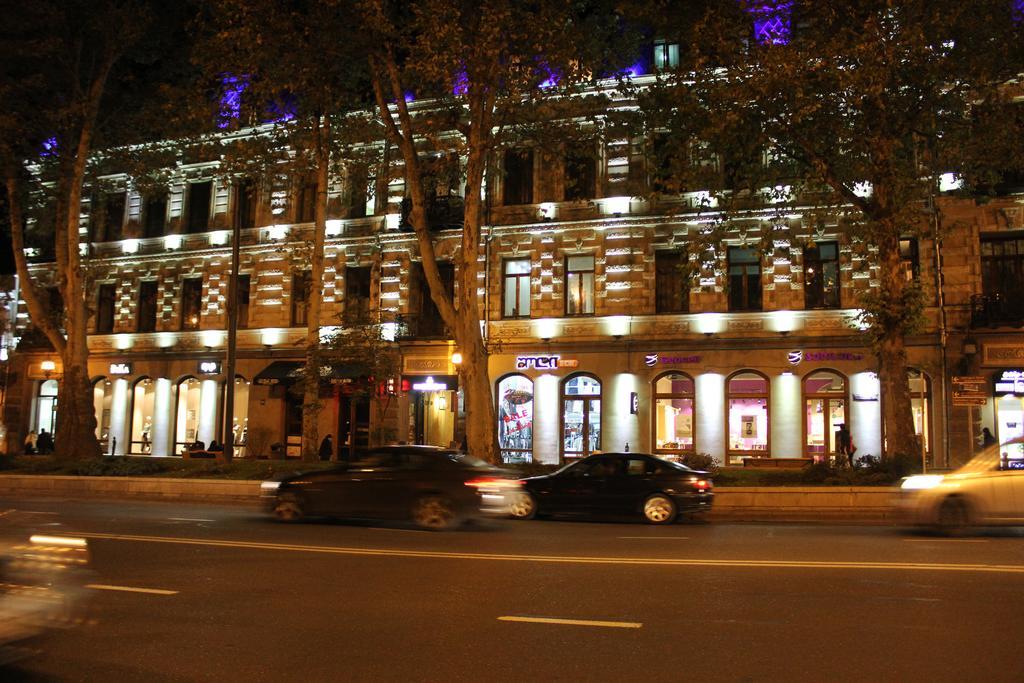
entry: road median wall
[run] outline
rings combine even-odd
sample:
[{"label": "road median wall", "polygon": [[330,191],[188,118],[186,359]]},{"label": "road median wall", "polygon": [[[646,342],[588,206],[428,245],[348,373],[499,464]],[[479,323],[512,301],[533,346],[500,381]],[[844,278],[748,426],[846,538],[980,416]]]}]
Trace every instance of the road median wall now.
[{"label": "road median wall", "polygon": [[[718,487],[710,520],[738,521],[889,521],[894,519],[893,501],[896,489],[884,487],[823,487]],[[5,474],[0,476],[0,496],[8,494],[79,498],[122,498],[257,504],[260,482],[253,480],[201,479],[183,479],[144,477],[89,477]]]}]

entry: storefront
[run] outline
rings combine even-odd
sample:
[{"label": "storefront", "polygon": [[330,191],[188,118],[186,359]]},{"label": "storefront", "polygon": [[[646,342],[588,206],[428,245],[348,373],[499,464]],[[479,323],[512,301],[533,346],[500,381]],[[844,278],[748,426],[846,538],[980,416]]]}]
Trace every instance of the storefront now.
[{"label": "storefront", "polygon": [[1024,369],[1008,369],[995,372],[994,380],[995,412],[995,436],[998,443],[1004,443],[1012,439],[1024,437]]},{"label": "storefront", "polygon": [[402,390],[408,399],[408,443],[448,447],[454,444],[459,403],[458,380],[457,375],[402,375]]}]

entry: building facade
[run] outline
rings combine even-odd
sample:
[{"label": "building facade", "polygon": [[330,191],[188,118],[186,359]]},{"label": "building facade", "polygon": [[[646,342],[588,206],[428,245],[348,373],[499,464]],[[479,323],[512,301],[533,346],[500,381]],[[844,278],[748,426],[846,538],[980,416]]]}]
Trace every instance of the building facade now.
[{"label": "building facade", "polygon": [[[489,178],[483,266],[479,285],[502,455],[508,461],[564,462],[600,450],[648,451],[669,457],[704,452],[729,465],[754,457],[813,457],[835,453],[838,425],[847,424],[860,455],[881,453],[883,441],[877,362],[857,320],[859,294],[879,285],[869,246],[857,245],[841,227],[808,219],[808,202],[799,197],[781,206],[766,199],[728,222],[725,236],[709,248],[701,236],[720,219],[703,192],[640,199],[625,192],[625,178],[650,177],[648,162],[611,144],[583,159],[568,149],[523,149],[496,155]],[[345,376],[323,378],[320,434],[332,434],[342,450],[365,446],[378,425],[385,440],[447,445],[461,442],[463,423],[454,348],[427,293],[414,235],[403,224],[402,183],[339,177],[330,190],[323,291],[310,293],[305,245],[312,231],[311,198],[303,180],[278,176],[265,182],[229,185],[218,177],[216,163],[180,165],[166,197],[143,197],[124,176],[104,179],[114,191],[90,197],[83,209],[82,238],[95,288],[89,340],[99,438],[106,453],[173,457],[194,441],[225,440],[225,388],[234,385],[233,439],[255,457],[278,449],[297,457],[301,441],[301,398],[295,389],[304,356],[305,304],[312,295],[323,300],[322,326],[345,326],[346,316],[376,311],[402,351],[402,375],[392,379],[396,398],[386,415],[350,394]],[[942,465],[964,459],[986,425],[1000,441],[1024,434],[1024,313],[1024,193],[1013,188],[985,203],[948,194],[937,197],[937,241],[907,237],[902,243],[904,275],[923,284],[928,325],[907,342],[914,421],[929,461]],[[18,347],[4,409],[9,452],[17,452],[27,431],[54,430],[60,359],[25,342]],[[455,282],[449,262],[460,241],[461,187],[437,193],[433,211],[442,278]],[[232,379],[224,375],[231,228],[241,227],[237,371]],[[954,377],[983,376],[988,398],[974,409],[954,404]],[[45,282],[51,267],[38,258],[32,273]],[[23,305],[15,314],[22,336],[29,325]]]}]

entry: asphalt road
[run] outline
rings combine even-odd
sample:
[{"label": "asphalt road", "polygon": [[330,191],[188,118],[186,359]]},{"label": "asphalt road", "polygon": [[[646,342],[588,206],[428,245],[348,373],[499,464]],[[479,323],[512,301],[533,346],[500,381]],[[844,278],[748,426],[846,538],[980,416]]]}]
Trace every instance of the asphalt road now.
[{"label": "asphalt road", "polygon": [[0,672],[2,680],[177,681],[533,681],[664,680],[787,681],[1018,681],[1024,679],[1024,534],[1014,531],[946,540],[881,526],[686,524],[658,527],[635,524],[554,521],[504,522],[447,533],[428,533],[397,526],[333,523],[278,524],[244,508],[133,502],[81,502],[0,499],[0,519],[9,529],[88,536],[94,573],[90,624],[44,638],[41,655]]}]

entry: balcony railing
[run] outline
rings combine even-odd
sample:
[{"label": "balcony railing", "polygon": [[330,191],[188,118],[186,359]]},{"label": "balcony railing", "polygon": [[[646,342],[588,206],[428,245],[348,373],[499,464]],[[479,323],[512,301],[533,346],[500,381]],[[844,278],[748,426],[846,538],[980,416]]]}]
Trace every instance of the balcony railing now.
[{"label": "balcony railing", "polygon": [[396,340],[403,341],[433,339],[451,339],[453,336],[443,322],[440,315],[422,315],[408,314],[396,316]]},{"label": "balcony railing", "polygon": [[[435,196],[428,199],[426,210],[428,227],[432,230],[459,229],[463,227],[464,217],[464,198],[457,196]],[[398,228],[403,231],[412,231],[413,227],[409,221],[412,206],[410,198],[404,198],[401,205],[401,216]]]},{"label": "balcony railing", "polygon": [[1005,297],[998,294],[992,295],[975,295],[971,297],[971,328],[1008,326],[1015,327],[1024,327],[1024,298],[1018,297]]}]

